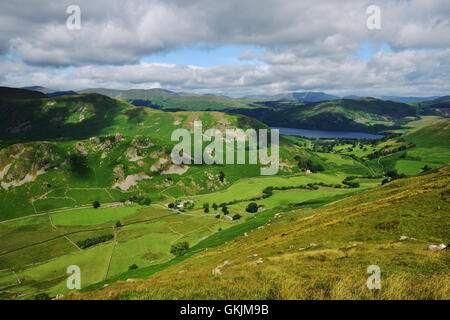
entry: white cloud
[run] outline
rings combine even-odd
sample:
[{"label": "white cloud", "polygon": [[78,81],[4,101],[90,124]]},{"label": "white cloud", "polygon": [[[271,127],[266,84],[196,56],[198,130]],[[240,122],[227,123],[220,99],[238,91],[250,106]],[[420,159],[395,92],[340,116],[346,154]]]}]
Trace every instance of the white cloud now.
[{"label": "white cloud", "polygon": [[[411,94],[416,95],[449,94],[450,2],[445,0],[378,1],[382,17],[382,29],[374,31],[366,28],[366,7],[374,2],[370,0],[277,1],[265,0],[231,0],[227,1],[185,0],[120,1],[116,0],[78,1],[82,14],[82,29],[78,31],[68,30],[65,25],[67,5],[73,4],[71,0],[33,1],[16,0],[0,2],[0,54],[10,54],[13,58],[0,60],[0,83],[13,86],[38,85],[66,89],[104,86],[122,88],[159,86],[170,89],[221,93],[235,95],[255,93],[275,93],[294,90],[321,90],[339,94]],[[161,51],[167,51],[195,44],[214,47],[228,44],[260,46],[264,51],[258,58],[252,50],[243,51],[237,58],[241,60],[260,59],[261,63],[253,65],[226,65],[205,68],[185,65],[149,64],[140,62],[142,58]],[[361,44],[368,40],[376,44],[388,43],[394,52],[378,51],[367,63],[353,58]],[[61,67],[76,66],[75,71],[68,73],[62,72]]]},{"label": "white cloud", "polygon": [[251,49],[247,49],[239,55],[238,59],[241,60],[251,60],[256,59],[257,56],[256,55]]}]

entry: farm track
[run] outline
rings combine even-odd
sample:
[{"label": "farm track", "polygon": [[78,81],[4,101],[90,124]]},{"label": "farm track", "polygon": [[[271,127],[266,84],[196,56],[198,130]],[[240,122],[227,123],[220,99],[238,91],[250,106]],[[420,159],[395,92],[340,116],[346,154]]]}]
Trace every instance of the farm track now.
[{"label": "farm track", "polygon": [[115,247],[117,243],[117,230],[115,230],[114,234],[114,238],[112,247],[110,256],[108,262],[106,272],[104,278],[104,280],[106,280],[108,275],[112,259]]},{"label": "farm track", "polygon": [[82,251],[82,249],[75,243],[69,238],[66,236],[64,236],[68,241],[80,251]]}]

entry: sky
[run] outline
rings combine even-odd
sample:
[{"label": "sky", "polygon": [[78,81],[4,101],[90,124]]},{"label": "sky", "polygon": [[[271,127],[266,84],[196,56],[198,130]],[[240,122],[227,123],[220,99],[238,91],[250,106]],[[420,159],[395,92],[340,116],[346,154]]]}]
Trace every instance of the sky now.
[{"label": "sky", "polygon": [[[158,88],[203,94],[208,93],[222,94],[234,97],[253,95],[268,95],[298,91],[321,91],[337,95],[380,96],[384,95],[419,96],[450,95],[450,0],[235,0],[99,0],[95,1],[77,0],[0,1],[0,86],[20,87],[37,85],[60,90],[75,90],[98,87],[121,89],[142,88]],[[368,28],[367,20],[373,21],[373,11],[366,11],[373,4],[379,8],[379,28]],[[80,8],[80,18],[74,20],[73,11],[66,12],[71,4]],[[80,29],[73,28],[73,23],[78,21]]]}]

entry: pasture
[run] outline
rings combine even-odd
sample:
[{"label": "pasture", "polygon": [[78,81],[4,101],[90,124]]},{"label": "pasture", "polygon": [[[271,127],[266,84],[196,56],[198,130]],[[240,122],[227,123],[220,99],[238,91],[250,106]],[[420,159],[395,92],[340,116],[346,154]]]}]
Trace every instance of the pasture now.
[{"label": "pasture", "polygon": [[[191,247],[220,230],[224,230],[241,222],[218,219],[213,216],[180,214],[155,205],[149,206],[141,206],[134,204],[111,208],[82,208],[16,220],[0,224],[0,288],[8,288],[5,298],[26,298],[39,292],[45,292],[51,295],[65,294],[69,291],[66,287],[66,268],[71,265],[77,265],[81,268],[82,288],[128,271],[129,265],[136,264],[140,268],[168,261],[174,257],[170,252],[171,245],[179,241],[188,241]],[[76,244],[79,241],[100,236],[113,233],[114,239],[81,250]],[[118,221],[122,224],[119,228],[115,225]],[[12,234],[15,241],[9,241]]]}]

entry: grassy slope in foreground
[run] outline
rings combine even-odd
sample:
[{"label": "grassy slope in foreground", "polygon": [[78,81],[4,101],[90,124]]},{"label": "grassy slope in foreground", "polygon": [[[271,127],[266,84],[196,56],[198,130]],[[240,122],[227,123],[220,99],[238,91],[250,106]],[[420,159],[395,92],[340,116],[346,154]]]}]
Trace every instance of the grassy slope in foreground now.
[{"label": "grassy slope in foreground", "polygon": [[[68,297],[75,299],[110,299],[114,298],[131,299],[448,299],[450,293],[449,268],[449,250],[427,251],[427,245],[449,242],[448,230],[450,166],[430,174],[396,181],[360,194],[355,195],[314,210],[306,209],[288,212],[270,221],[262,228],[220,246],[198,254],[153,275],[149,279],[130,282],[120,281],[107,287]],[[368,290],[366,286],[366,270],[369,265],[379,265],[382,273],[382,290]],[[213,270],[219,267],[220,275],[214,275]],[[399,240],[401,236],[408,236],[407,240]]]}]

